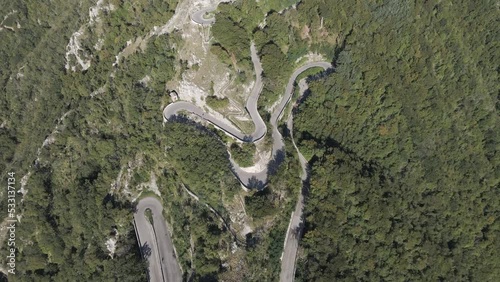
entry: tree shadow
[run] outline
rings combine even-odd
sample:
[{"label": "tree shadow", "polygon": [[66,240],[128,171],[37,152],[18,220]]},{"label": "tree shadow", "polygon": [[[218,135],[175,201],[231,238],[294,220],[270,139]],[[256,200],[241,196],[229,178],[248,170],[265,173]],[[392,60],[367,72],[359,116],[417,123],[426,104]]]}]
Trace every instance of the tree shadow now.
[{"label": "tree shadow", "polygon": [[244,135],[243,139],[241,140],[244,142],[249,143],[254,141],[252,136],[250,135]]},{"label": "tree shadow", "polygon": [[152,254],[152,250],[150,246],[146,243],[144,243],[140,248],[141,254],[142,254],[144,259],[148,259],[151,255]]},{"label": "tree shadow", "polygon": [[258,179],[257,178],[256,176],[252,176],[249,180],[248,178],[248,183],[244,184],[242,184],[246,187],[250,189],[255,189],[259,190],[263,189],[266,185],[267,183],[264,182]]},{"label": "tree shadow", "polygon": [[283,162],[285,159],[285,151],[283,148],[276,151],[276,153],[274,155],[272,160],[270,160],[267,166],[267,177],[271,176],[276,175],[280,166]]}]

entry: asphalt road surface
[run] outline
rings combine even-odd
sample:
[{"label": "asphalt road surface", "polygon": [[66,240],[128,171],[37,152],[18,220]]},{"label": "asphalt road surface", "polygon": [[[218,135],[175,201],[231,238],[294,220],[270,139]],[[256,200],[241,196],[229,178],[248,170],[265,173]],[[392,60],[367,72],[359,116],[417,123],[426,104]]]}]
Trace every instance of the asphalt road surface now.
[{"label": "asphalt road surface", "polygon": [[294,281],[295,271],[295,266],[296,256],[298,248],[300,233],[302,230],[302,225],[301,227],[302,219],[301,219],[303,212],[303,198],[301,194],[298,200],[294,211],[291,216],[289,226],[285,240],[284,247],[281,259],[281,265],[280,282],[290,282]]},{"label": "asphalt road surface", "polygon": [[[190,102],[180,101],[169,105],[164,109],[163,116],[167,120],[181,111],[188,111],[206,120],[235,138],[245,142],[254,142],[259,140],[266,134],[267,128],[262,118],[257,111],[257,103],[262,87],[262,79],[261,81],[262,67],[256,49],[252,42],[251,49],[251,53],[256,75],[256,80],[250,96],[246,104],[246,108],[255,125],[255,129],[253,133],[249,134],[244,133],[232,126],[227,125],[216,118],[206,113],[200,108]],[[280,282],[290,282],[294,280],[295,270],[295,264],[300,235],[302,231],[303,197],[300,195],[294,211],[292,214],[284,245],[280,277]],[[280,103],[272,113],[270,121],[272,128],[273,147],[272,152],[274,157],[279,150],[284,149],[284,144],[283,139],[278,129],[278,122],[282,115],[284,109],[292,97],[296,78],[303,72],[311,68],[318,67],[325,69],[332,67],[330,63],[324,62],[312,62],[299,67],[291,76],[286,87],[285,92]],[[243,170],[232,160],[231,161],[235,174],[245,187],[250,187],[250,179],[254,178],[262,183],[267,183],[267,168],[259,172],[253,173],[247,172]],[[306,171],[307,162],[294,143],[294,146],[298,153],[302,169],[302,181],[307,177]],[[301,96],[308,87],[304,79],[299,82]],[[288,127],[293,135],[293,117],[290,115],[288,122]]]},{"label": "asphalt road surface", "polygon": [[215,22],[215,18],[204,18],[204,15],[213,11],[217,8],[215,7],[209,7],[204,9],[203,9],[191,14],[191,20],[196,23],[202,25],[209,25],[214,23]]},{"label": "asphalt road surface", "polygon": [[[172,241],[169,234],[165,220],[162,214],[163,207],[159,200],[153,197],[147,197],[140,200],[138,204],[136,213],[134,215],[134,224],[139,244],[141,247],[141,251],[148,261],[149,265],[149,281],[154,282],[159,282],[163,281],[170,282],[175,282],[182,281],[182,273],[175,257]],[[146,209],[151,209],[153,220],[153,225],[151,225],[145,214]]]}]

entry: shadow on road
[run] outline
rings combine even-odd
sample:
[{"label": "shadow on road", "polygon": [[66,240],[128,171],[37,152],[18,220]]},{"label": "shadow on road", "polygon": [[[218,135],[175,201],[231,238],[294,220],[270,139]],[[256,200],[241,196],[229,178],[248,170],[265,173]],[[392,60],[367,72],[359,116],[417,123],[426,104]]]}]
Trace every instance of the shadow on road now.
[{"label": "shadow on road", "polygon": [[144,259],[148,259],[151,255],[152,254],[152,250],[150,246],[146,243],[144,243],[140,248],[141,254],[142,254]]}]

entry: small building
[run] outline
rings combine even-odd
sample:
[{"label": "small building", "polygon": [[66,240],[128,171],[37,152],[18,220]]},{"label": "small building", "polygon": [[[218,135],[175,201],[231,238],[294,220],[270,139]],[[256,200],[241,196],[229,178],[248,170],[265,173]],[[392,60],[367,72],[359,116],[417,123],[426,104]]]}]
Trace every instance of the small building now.
[{"label": "small building", "polygon": [[171,97],[172,102],[177,102],[175,101],[179,100],[179,96],[177,92],[175,90],[171,90],[170,92],[169,90],[170,99]]}]

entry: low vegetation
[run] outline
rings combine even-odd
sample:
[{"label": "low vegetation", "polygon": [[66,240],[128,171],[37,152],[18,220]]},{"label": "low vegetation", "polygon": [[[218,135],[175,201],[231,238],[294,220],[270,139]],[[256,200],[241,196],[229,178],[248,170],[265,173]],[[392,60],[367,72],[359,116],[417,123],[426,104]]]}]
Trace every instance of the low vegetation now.
[{"label": "low vegetation", "polygon": [[256,149],[255,145],[252,143],[244,143],[240,144],[236,143],[232,143],[230,147],[230,152],[233,159],[242,167],[248,167],[253,165],[254,163],[253,159]]},{"label": "low vegetation", "polygon": [[229,105],[229,99],[226,97],[220,98],[214,95],[211,95],[206,97],[206,102],[208,106],[215,110],[220,111],[226,109]]}]

